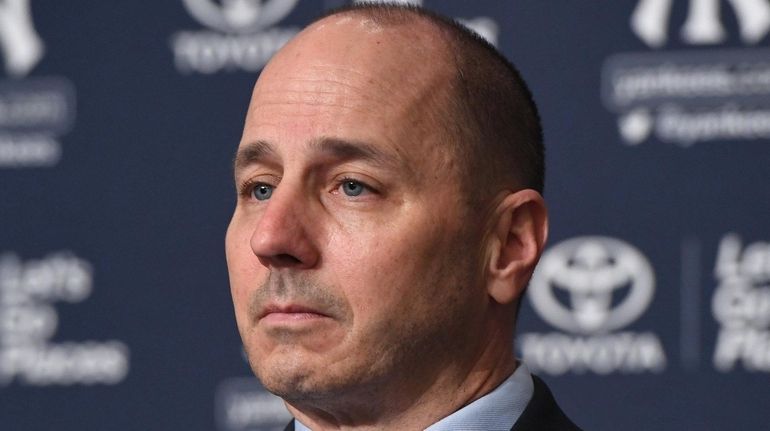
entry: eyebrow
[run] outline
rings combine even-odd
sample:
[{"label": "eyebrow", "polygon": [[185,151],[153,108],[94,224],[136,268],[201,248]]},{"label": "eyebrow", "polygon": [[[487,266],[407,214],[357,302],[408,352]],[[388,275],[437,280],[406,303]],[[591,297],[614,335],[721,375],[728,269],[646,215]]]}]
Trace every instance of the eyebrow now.
[{"label": "eyebrow", "polygon": [[[309,147],[312,151],[331,158],[344,161],[353,160],[362,160],[392,168],[403,168],[411,172],[406,163],[395,156],[385,152],[373,145],[362,141],[353,141],[337,138],[323,137],[311,142]],[[258,140],[242,146],[237,152],[234,161],[234,169],[236,173],[250,164],[257,163],[267,158],[276,158],[275,148],[268,141]]]},{"label": "eyebrow", "polygon": [[238,149],[233,162],[234,170],[236,173],[251,164],[256,163],[268,157],[275,156],[275,151],[272,145],[265,141],[260,140],[246,144]]},{"label": "eyebrow", "polygon": [[371,162],[375,164],[384,165],[395,168],[403,164],[396,157],[368,143],[359,141],[351,141],[343,139],[325,137],[312,142],[310,147],[323,155],[330,156],[335,159],[342,160],[362,160]]}]

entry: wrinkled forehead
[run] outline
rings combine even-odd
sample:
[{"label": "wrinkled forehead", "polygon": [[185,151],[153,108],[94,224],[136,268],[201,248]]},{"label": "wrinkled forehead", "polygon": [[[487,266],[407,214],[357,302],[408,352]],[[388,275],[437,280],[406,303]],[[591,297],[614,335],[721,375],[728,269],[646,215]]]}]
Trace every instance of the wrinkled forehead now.
[{"label": "wrinkled forehead", "polygon": [[326,18],[308,27],[278,53],[262,73],[255,87],[252,103],[259,104],[267,93],[281,92],[292,98],[302,89],[313,89],[313,84],[324,87],[319,90],[329,97],[344,97],[349,104],[361,103],[363,108],[382,109],[409,108],[416,104],[443,103],[453,76],[448,53],[439,31],[429,23],[417,21],[411,23],[382,25],[363,17],[344,15]]},{"label": "wrinkled forehead", "polygon": [[[381,25],[361,17],[343,15],[326,18],[308,27],[277,54],[262,73],[255,87],[247,117],[242,143],[272,137],[280,146],[289,142],[296,144],[322,138],[340,138],[382,144],[410,160],[446,159],[447,124],[452,123],[448,89],[453,76],[439,32],[425,23]],[[424,166],[433,162],[415,162]]]},{"label": "wrinkled forehead", "polygon": [[347,14],[322,19],[305,29],[278,54],[272,63],[283,68],[288,66],[311,63],[348,67],[353,71],[358,70],[385,81],[417,84],[421,80],[436,79],[447,75],[448,51],[438,28],[434,25],[417,18],[411,21],[397,24],[381,24],[365,17]]}]

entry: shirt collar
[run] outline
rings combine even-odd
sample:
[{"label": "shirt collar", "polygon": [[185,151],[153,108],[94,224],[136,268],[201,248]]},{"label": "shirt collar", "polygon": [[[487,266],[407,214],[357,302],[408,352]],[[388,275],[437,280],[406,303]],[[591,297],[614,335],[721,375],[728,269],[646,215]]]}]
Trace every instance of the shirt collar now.
[{"label": "shirt collar", "polygon": [[[467,431],[509,431],[521,415],[532,397],[534,392],[534,384],[530,373],[524,363],[520,363],[514,373],[494,390],[448,416],[428,427],[425,431],[454,431],[460,429]],[[296,419],[295,419],[295,431],[312,431]]]}]

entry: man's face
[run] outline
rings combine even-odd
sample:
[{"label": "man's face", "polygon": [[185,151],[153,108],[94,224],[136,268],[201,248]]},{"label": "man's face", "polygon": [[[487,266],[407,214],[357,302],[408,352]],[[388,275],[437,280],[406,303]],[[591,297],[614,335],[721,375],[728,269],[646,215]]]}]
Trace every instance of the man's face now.
[{"label": "man's face", "polygon": [[434,51],[424,51],[433,41],[412,39],[355,19],[337,17],[321,21],[285,48],[262,74],[254,92],[236,162],[236,179],[239,197],[225,242],[237,323],[252,368],[266,387],[290,401],[336,396],[356,396],[381,390],[400,391],[438,369],[449,369],[476,342],[487,298],[479,281],[480,220],[469,220],[457,167],[448,132],[440,120],[451,73]]}]

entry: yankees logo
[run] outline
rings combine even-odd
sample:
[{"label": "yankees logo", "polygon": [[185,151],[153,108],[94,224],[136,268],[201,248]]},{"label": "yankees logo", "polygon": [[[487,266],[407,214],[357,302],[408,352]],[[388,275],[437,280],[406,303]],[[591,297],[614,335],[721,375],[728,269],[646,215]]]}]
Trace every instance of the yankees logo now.
[{"label": "yankees logo", "polygon": [[44,49],[42,41],[34,29],[30,9],[29,0],[0,0],[0,49],[5,55],[5,70],[8,75],[15,77],[26,76],[42,57]]},{"label": "yankees logo", "polygon": [[[722,42],[727,38],[720,16],[720,0],[689,0],[689,8],[687,17],[681,31],[681,36],[684,41],[691,44],[713,44]],[[668,34],[669,17],[673,6],[673,0],[640,0],[631,18],[631,27],[638,37],[651,47],[661,47],[667,42]],[[727,0],[735,12],[738,22],[742,39],[748,43],[756,43],[766,36],[770,29],[770,3],[766,0]]]}]

